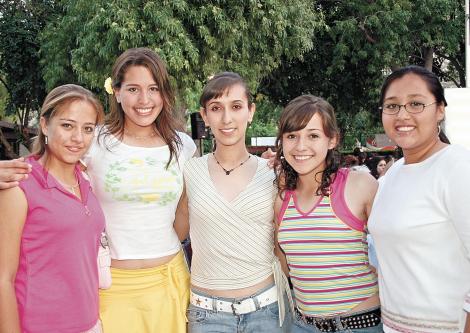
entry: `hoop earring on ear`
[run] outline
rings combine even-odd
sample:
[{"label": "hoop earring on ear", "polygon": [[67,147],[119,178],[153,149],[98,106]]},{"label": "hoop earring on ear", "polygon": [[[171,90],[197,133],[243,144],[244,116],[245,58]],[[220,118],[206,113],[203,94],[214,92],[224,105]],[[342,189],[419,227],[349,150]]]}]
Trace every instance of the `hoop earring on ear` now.
[{"label": "hoop earring on ear", "polygon": [[48,145],[48,138],[49,137],[45,136],[45,145]]},{"label": "hoop earring on ear", "polygon": [[437,126],[438,132],[438,137],[440,135],[441,131],[441,127],[440,122]]}]

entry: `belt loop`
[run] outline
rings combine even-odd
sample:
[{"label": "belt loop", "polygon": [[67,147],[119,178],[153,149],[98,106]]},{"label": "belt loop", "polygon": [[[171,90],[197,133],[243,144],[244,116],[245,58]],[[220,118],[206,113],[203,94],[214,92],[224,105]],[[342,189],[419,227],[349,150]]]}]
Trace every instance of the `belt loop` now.
[{"label": "belt loop", "polygon": [[336,326],[336,330],[344,330],[348,327],[345,327],[344,328],[343,323],[340,316],[338,316],[334,318]]},{"label": "belt loop", "polygon": [[260,309],[260,303],[258,297],[259,296],[254,296],[250,298],[253,302],[255,306],[256,310],[256,311]]},{"label": "belt loop", "polygon": [[216,313],[218,312],[217,303],[218,299],[215,297],[213,297],[212,300],[212,310],[216,312]]}]

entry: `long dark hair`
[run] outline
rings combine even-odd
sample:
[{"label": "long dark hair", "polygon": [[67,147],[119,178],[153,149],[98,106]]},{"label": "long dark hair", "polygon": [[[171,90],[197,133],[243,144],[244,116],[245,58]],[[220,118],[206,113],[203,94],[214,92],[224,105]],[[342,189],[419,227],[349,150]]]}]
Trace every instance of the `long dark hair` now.
[{"label": "long dark hair", "polygon": [[[166,167],[168,167],[173,158],[178,158],[179,148],[182,144],[181,140],[176,131],[178,124],[174,116],[175,97],[164,62],[155,52],[148,48],[132,48],[127,50],[118,57],[114,64],[112,71],[112,87],[115,89],[120,89],[122,83],[126,72],[131,66],[142,66],[147,68],[152,75],[160,91],[163,101],[163,106],[162,110],[155,121],[155,128],[169,148],[170,154]],[[122,140],[124,131],[125,114],[120,103],[118,103],[114,94],[110,96],[110,112],[105,121],[105,126],[104,130],[100,132],[100,136],[105,135],[112,134]]]},{"label": "long dark hair", "polygon": [[[276,177],[275,182],[280,193],[282,193],[287,190],[296,190],[298,179],[298,174],[287,162],[283,155],[282,138],[284,134],[300,130],[306,127],[308,123],[317,112],[322,120],[324,133],[330,138],[337,138],[339,142],[340,133],[337,124],[334,109],[325,99],[311,95],[302,95],[292,100],[284,109],[281,114],[276,142],[276,154],[275,163]],[[339,168],[341,160],[339,150],[335,148],[328,150],[325,169],[317,173],[321,173],[321,182],[316,194],[327,196],[330,194],[330,187]]]},{"label": "long dark hair", "polygon": [[[383,106],[384,99],[387,91],[389,87],[395,80],[399,79],[408,74],[414,74],[420,77],[426,84],[428,89],[432,93],[438,105],[442,103],[444,107],[448,105],[444,95],[444,90],[438,78],[435,74],[423,67],[418,66],[414,65],[410,65],[399,69],[390,74],[385,80],[382,86],[381,91],[379,102],[379,106]],[[445,134],[443,129],[441,127],[439,134],[439,139],[445,143],[450,144],[449,140]]]}]

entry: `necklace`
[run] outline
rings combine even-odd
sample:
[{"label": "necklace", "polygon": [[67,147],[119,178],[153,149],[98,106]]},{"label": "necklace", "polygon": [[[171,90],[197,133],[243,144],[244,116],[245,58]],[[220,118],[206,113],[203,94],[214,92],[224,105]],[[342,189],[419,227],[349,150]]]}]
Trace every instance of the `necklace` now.
[{"label": "necklace", "polygon": [[230,175],[231,172],[240,167],[245,163],[251,158],[251,154],[249,154],[247,159],[243,161],[238,165],[229,170],[225,169],[220,163],[217,159],[214,152],[213,151],[213,156],[217,164],[222,168],[226,175]]},{"label": "necklace", "polygon": [[78,179],[77,182],[75,185],[70,185],[66,184],[61,181],[59,181],[60,184],[67,189],[69,189],[75,196],[79,196],[78,195],[75,190],[76,189],[79,187],[80,183],[80,182]]},{"label": "necklace", "polygon": [[158,132],[154,131],[149,135],[143,136],[139,136],[132,134],[125,129],[124,128],[124,133],[130,137],[134,139],[140,140],[142,139],[146,139],[154,137],[158,134],[156,133]]}]

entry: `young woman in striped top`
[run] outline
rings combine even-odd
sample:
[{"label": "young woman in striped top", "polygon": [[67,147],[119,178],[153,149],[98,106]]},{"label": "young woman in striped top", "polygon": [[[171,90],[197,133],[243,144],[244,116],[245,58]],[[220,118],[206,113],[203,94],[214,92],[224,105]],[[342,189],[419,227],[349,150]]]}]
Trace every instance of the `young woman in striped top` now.
[{"label": "young woman in striped top", "polygon": [[[282,272],[278,258],[274,254],[274,219],[273,204],[276,194],[273,171],[267,166],[267,160],[249,154],[245,145],[245,132],[255,110],[247,85],[237,73],[225,72],[216,75],[207,82],[200,99],[201,113],[206,125],[210,126],[216,142],[215,152],[190,160],[185,166],[184,175],[189,207],[189,220],[193,254],[191,277],[191,303],[187,313],[190,333],[209,332],[241,332],[248,333],[271,332],[289,332],[290,313],[284,314],[287,319],[283,322],[284,311],[288,311],[288,306],[283,304],[288,286],[287,280]],[[183,239],[185,227],[181,228],[177,220],[175,228]]]},{"label": "young woman in striped top", "polygon": [[287,105],[281,116],[277,141],[276,164],[279,172],[276,180],[279,190],[275,205],[278,243],[285,254],[290,277],[293,285],[296,305],[296,317],[291,332],[382,332],[378,294],[377,279],[368,262],[366,236],[366,224],[378,183],[367,173],[339,169],[339,154],[337,150],[339,134],[333,107],[323,99],[308,94],[296,98]]}]

